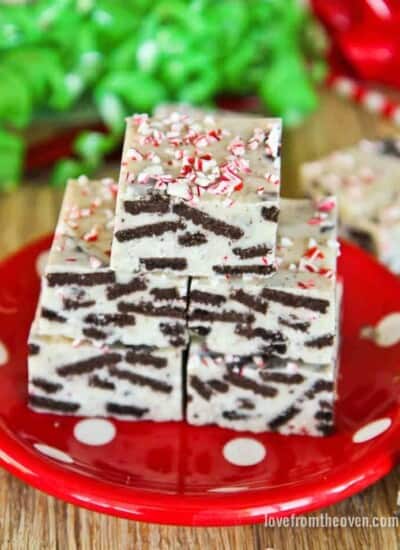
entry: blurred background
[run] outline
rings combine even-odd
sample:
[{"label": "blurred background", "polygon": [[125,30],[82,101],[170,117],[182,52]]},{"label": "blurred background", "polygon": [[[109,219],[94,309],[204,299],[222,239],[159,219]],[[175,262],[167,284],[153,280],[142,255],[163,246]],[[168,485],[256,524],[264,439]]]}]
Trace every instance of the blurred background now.
[{"label": "blurred background", "polygon": [[[393,135],[400,120],[397,89],[400,85],[400,3],[396,0],[309,0],[81,0],[2,0],[0,4],[0,217],[29,205],[29,222],[20,214],[16,223],[30,223],[32,237],[52,227],[63,187],[67,178],[81,175],[116,175],[125,117],[134,112],[150,112],[162,103],[182,102],[213,108],[217,107],[265,113],[283,117],[285,130],[283,157],[283,194],[298,195],[297,182],[299,164],[357,142],[360,138]],[[35,203],[41,223],[34,223]],[[2,225],[2,231],[22,231]]]}]

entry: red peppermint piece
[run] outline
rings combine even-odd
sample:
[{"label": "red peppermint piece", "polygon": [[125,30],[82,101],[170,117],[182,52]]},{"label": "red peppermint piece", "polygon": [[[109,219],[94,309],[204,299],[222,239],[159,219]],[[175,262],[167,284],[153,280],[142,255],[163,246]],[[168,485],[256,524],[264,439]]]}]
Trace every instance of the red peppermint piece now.
[{"label": "red peppermint piece", "polygon": [[323,212],[328,212],[332,211],[335,207],[336,203],[334,199],[330,198],[320,200],[317,204],[317,207],[318,211]]},{"label": "red peppermint piece", "polygon": [[323,253],[317,246],[312,246],[314,247],[311,247],[306,251],[304,255],[306,258],[319,259],[324,259],[324,257],[325,257]]},{"label": "red peppermint piece", "polygon": [[97,227],[94,227],[82,237],[87,242],[94,242],[98,240],[99,234]]},{"label": "red peppermint piece", "polygon": [[311,280],[307,281],[302,281],[298,282],[298,287],[302,288],[303,289],[310,289],[314,287],[315,287],[315,282]]}]

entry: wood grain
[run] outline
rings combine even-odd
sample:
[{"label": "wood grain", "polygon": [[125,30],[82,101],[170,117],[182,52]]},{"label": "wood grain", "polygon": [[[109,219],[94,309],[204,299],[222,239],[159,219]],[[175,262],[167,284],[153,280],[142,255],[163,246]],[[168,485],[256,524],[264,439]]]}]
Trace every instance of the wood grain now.
[{"label": "wood grain", "polygon": [[[188,528],[151,525],[113,518],[87,511],[64,503],[31,488],[0,469],[0,550],[115,550],[138,550],[142,549],[159,550],[245,550],[258,549],[290,550],[294,549],[316,550],[371,549],[394,550],[400,548],[400,530],[393,528],[267,528],[261,525],[227,528]],[[336,148],[349,145],[364,137],[370,138],[394,134],[394,128],[329,93],[324,93],[319,110],[300,128],[285,134],[283,151],[284,181],[285,196],[297,195],[297,174],[299,163],[322,155]],[[52,230],[56,220],[63,191],[39,185],[27,184],[14,193],[0,198],[0,259],[24,244]],[[397,489],[400,485],[400,477],[398,470],[362,493],[324,511],[330,516],[366,516],[389,517],[395,512]],[[116,167],[109,167],[106,172],[111,174]]]}]

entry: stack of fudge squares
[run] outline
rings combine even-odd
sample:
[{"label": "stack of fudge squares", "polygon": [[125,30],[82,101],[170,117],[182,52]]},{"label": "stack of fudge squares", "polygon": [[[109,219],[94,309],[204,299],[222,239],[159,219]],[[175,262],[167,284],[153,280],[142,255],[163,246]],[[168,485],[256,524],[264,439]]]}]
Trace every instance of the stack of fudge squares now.
[{"label": "stack of fudge squares", "polygon": [[29,339],[29,403],[36,411],[93,416],[110,416],[123,419],[164,421],[184,419],[192,425],[214,424],[237,430],[274,431],[286,434],[328,435],[333,430],[337,372],[338,328],[336,202],[331,196],[319,201],[280,199],[281,125],[278,119],[168,111],[160,116],[135,115],[128,120],[118,185],[113,180],[91,181],[84,177],[68,183],[45,273],[37,312]]}]

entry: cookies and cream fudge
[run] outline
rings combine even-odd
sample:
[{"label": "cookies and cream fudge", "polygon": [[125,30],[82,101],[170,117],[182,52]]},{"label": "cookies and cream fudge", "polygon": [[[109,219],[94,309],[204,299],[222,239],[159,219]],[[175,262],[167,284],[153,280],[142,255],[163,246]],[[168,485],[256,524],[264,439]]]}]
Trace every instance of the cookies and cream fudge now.
[{"label": "cookies and cream fudge", "polygon": [[187,291],[188,281],[186,277],[167,277],[161,273],[158,277],[150,274],[134,275],[120,271],[115,272],[110,269],[110,251],[115,204],[116,183],[112,180],[91,181],[84,177],[68,182],[58,224],[42,283],[41,311],[38,326],[41,334],[60,335],[76,339],[87,338],[105,343],[122,343],[128,345],[144,345],[160,348],[173,346],[184,347],[187,342],[186,319]]},{"label": "cookies and cream fudge", "polygon": [[180,349],[174,348],[150,351],[142,348],[120,346],[110,347],[99,347],[88,341],[74,342],[61,336],[44,336],[39,334],[34,324],[29,339],[28,375],[29,389],[29,406],[39,412],[62,414],[73,414],[87,416],[109,416],[129,420],[144,420],[165,421],[182,419],[182,354]]},{"label": "cookies and cream fudge", "polygon": [[350,148],[335,152],[322,159],[304,164],[301,169],[301,179],[303,190],[307,195],[316,198],[329,194],[336,194],[338,198],[339,214],[342,235],[352,240],[368,251],[376,255],[379,260],[395,273],[400,273],[400,140],[391,138],[372,142],[364,140]]},{"label": "cookies and cream fudge", "polygon": [[257,116],[247,112],[235,111],[217,108],[205,108],[196,106],[186,103],[166,103],[158,105],[154,110],[153,115],[158,118],[168,117],[177,112],[190,116],[191,118],[195,118],[203,119],[206,115],[217,116],[225,116],[236,117],[234,118]]},{"label": "cookies and cream fudge", "polygon": [[118,192],[114,238],[111,256],[111,267],[115,270],[154,272],[161,270],[183,275],[201,276],[253,274],[265,276],[274,273],[275,246],[279,209],[281,124],[278,119],[236,118],[208,115],[191,117],[188,113],[172,113],[167,116],[150,118],[146,115],[137,115],[127,120],[127,125]]},{"label": "cookies and cream fudge", "polygon": [[288,435],[293,434],[319,436],[330,435],[334,426],[335,376],[335,357],[330,364],[320,365],[309,365],[275,357],[253,356],[237,356],[211,353],[198,342],[193,342],[190,347],[187,369],[187,402],[186,417],[189,424],[198,425],[215,424],[219,426],[236,430],[258,432],[273,431]]},{"label": "cookies and cream fudge", "polygon": [[326,364],[332,361],[336,337],[335,321],[336,317],[336,262],[338,247],[336,239],[336,204],[334,198],[326,198],[315,204],[309,200],[282,199],[277,246],[277,273],[266,279],[235,277],[195,278],[191,280],[189,303],[189,330],[202,338],[210,352],[246,355],[257,353],[274,354],[314,364]]}]

